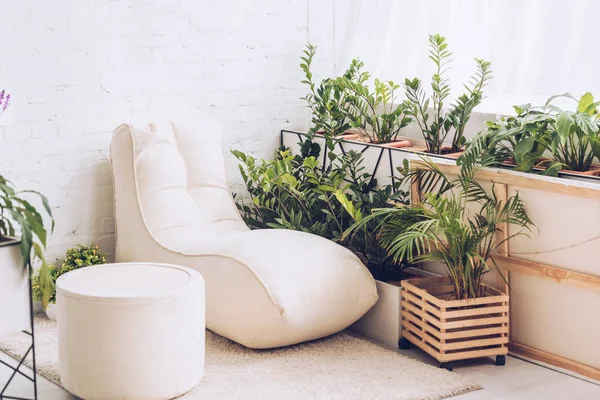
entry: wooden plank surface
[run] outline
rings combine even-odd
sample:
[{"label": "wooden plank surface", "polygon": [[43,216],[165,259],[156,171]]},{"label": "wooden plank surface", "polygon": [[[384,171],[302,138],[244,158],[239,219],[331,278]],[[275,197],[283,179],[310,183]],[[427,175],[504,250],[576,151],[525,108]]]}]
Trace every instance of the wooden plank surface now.
[{"label": "wooden plank surface", "polygon": [[600,381],[600,369],[596,368],[562,357],[518,343],[512,342],[509,345],[510,352],[514,354],[540,361],[557,367],[566,369],[587,377]]}]

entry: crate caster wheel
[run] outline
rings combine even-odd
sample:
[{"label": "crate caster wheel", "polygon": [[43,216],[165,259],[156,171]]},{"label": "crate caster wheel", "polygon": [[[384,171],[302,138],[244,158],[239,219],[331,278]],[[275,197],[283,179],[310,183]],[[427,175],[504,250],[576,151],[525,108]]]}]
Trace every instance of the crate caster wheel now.
[{"label": "crate caster wheel", "polygon": [[505,355],[497,355],[496,358],[495,365],[500,366],[504,366],[506,362],[506,358]]},{"label": "crate caster wheel", "polygon": [[448,370],[448,371],[452,371],[453,369],[453,367],[451,363],[441,363],[439,366],[439,368],[442,368]]},{"label": "crate caster wheel", "polygon": [[403,338],[400,338],[398,343],[398,347],[403,350],[407,350],[411,348],[412,346],[412,344],[407,339],[402,337]]}]

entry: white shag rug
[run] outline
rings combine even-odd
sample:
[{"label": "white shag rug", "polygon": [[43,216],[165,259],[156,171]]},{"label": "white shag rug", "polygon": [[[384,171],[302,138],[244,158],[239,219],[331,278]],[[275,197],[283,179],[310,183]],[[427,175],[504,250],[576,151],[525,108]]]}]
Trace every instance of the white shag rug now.
[{"label": "white shag rug", "polygon": [[[457,374],[428,365],[362,339],[343,333],[327,338],[285,348],[270,350],[251,350],[206,330],[206,363],[204,377],[200,385],[178,399],[182,400],[243,399],[277,400],[314,399],[378,399],[435,400],[449,397],[481,388],[480,386]],[[35,317],[36,357],[38,373],[60,385],[58,362],[57,324],[43,317]],[[30,338],[24,334],[16,334],[0,342],[0,350],[16,358],[25,352]],[[26,364],[31,365],[29,359]]]}]

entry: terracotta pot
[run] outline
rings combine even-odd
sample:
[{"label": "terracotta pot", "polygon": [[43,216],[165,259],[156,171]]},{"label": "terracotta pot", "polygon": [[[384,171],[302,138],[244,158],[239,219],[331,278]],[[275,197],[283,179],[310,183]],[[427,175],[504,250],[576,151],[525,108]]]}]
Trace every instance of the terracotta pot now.
[{"label": "terracotta pot", "polygon": [[563,173],[579,175],[586,176],[593,176],[600,177],[600,169],[596,168],[586,171],[580,171],[566,170],[562,170],[559,172]]},{"label": "terracotta pot", "polygon": [[382,143],[381,146],[395,148],[403,148],[412,146],[412,143],[407,140],[400,140],[396,141],[387,143]]},{"label": "terracotta pot", "polygon": [[457,158],[461,155],[463,154],[464,150],[460,150],[459,152],[452,152],[452,148],[453,147],[444,145],[444,146],[441,147],[441,155],[453,158]]}]

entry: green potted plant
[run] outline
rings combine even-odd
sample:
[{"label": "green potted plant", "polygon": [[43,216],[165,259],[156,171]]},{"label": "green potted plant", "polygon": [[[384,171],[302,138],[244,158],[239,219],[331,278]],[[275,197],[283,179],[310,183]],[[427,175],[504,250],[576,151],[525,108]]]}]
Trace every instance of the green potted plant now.
[{"label": "green potted plant", "polygon": [[411,118],[407,114],[404,103],[397,103],[397,93],[401,86],[391,81],[382,81],[375,79],[373,83],[374,91],[370,89],[369,83],[370,73],[360,71],[364,63],[357,60],[353,60],[355,75],[350,77],[343,76],[336,79],[336,85],[346,92],[346,106],[342,108],[352,127],[358,130],[363,141],[382,145],[388,147],[410,147],[411,143],[405,140],[397,140],[401,130],[411,122]]},{"label": "green potted plant", "polygon": [[[600,138],[598,104],[591,93],[586,93],[578,100],[568,94],[553,96],[542,106],[533,107],[529,104],[514,107],[517,115],[503,118],[497,121],[488,122],[486,129],[478,134],[469,144],[463,155],[456,162],[464,168],[470,168],[479,164],[486,166],[513,165],[518,172],[538,172],[555,177],[558,172],[600,176],[600,167],[594,165],[594,161],[600,160]],[[576,111],[562,109],[551,103],[558,98],[568,98],[577,102]]]},{"label": "green potted plant", "polygon": [[[53,229],[53,223],[52,214],[46,198],[41,194],[32,190],[17,191],[11,182],[0,174],[0,291],[2,298],[0,305],[0,336],[15,332],[24,328],[24,316],[28,314],[28,307],[26,290],[27,284],[27,274],[32,272],[33,265],[36,260],[40,262],[40,287],[43,301],[47,302],[53,289],[49,269],[44,256],[49,232]],[[10,95],[3,90],[0,94],[0,119],[10,103]],[[30,202],[35,197],[39,198],[42,208],[42,213]],[[44,221],[43,212],[50,218],[51,229],[47,228],[48,221]]]},{"label": "green potted plant", "polygon": [[[106,255],[98,246],[93,243],[88,246],[79,245],[66,251],[65,259],[59,268],[54,265],[50,265],[49,269],[53,285],[59,277],[69,272],[77,269],[94,265],[98,265],[106,263]],[[56,293],[54,289],[45,308],[46,316],[52,320],[56,320]],[[33,292],[34,299],[42,300],[43,294],[40,285],[40,275],[35,275],[32,282]]]},{"label": "green potted plant", "polygon": [[[448,362],[460,359],[496,355],[498,364],[503,364],[508,342],[508,295],[483,284],[483,276],[496,267],[494,258],[499,248],[507,241],[517,236],[526,234],[532,224],[518,194],[503,200],[499,199],[494,192],[488,193],[474,178],[476,170],[463,170],[456,179],[449,179],[430,159],[424,158],[414,166],[404,165],[401,172],[404,179],[412,185],[418,184],[424,194],[421,201],[412,204],[377,210],[356,225],[360,226],[373,219],[380,221],[377,228],[382,244],[396,261],[408,260],[412,262],[440,262],[445,264],[448,277],[436,278],[410,279],[402,282],[402,339],[399,346],[406,347],[410,341],[441,361],[444,367],[451,368]],[[451,330],[460,338],[469,337],[457,347],[446,342],[446,332]],[[499,327],[492,335],[482,327],[463,334],[458,331],[491,324],[498,320]],[[480,339],[491,345],[486,351],[477,351],[477,344]],[[506,237],[498,239],[503,227],[509,224],[514,228],[513,233],[504,232]],[[420,321],[431,321],[431,328],[426,333]],[[433,347],[424,343],[435,340]],[[489,304],[494,304],[495,308],[485,309]],[[461,352],[448,351],[461,348]]]},{"label": "green potted plant", "polygon": [[[446,39],[438,34],[429,36],[430,50],[430,59],[434,62],[436,69],[431,81],[432,95],[430,99],[426,96],[421,80],[417,78],[405,80],[405,91],[407,99],[404,103],[405,113],[413,118],[419,127],[425,140],[427,152],[433,154],[457,155],[461,151],[466,142],[464,132],[473,110],[483,100],[483,91],[492,77],[490,63],[484,60],[476,58],[477,71],[465,86],[466,92],[458,97],[454,103],[448,106],[446,102],[450,92],[449,80],[444,76],[449,68],[450,58],[452,54],[447,48]],[[444,145],[446,139],[452,131],[451,146]]]}]

